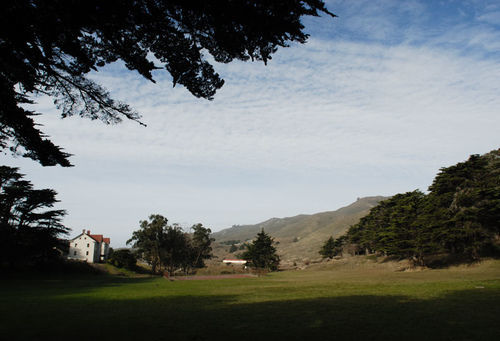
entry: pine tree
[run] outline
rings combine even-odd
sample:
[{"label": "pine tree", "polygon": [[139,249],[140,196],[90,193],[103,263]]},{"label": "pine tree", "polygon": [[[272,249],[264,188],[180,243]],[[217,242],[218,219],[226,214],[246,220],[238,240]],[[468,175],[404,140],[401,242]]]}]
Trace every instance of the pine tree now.
[{"label": "pine tree", "polygon": [[500,175],[500,149],[481,156],[473,154],[468,160],[450,167],[442,168],[429,188],[429,194],[426,195],[419,191],[398,194],[387,200],[381,202],[356,224],[348,230],[346,237],[351,249],[356,253],[371,252],[379,252],[387,255],[411,259],[422,265],[426,264],[429,257],[443,255],[453,258],[476,259],[484,255],[500,255],[500,249]]},{"label": "pine tree", "polygon": [[242,257],[246,260],[250,261],[252,266],[256,268],[265,269],[273,271],[277,270],[279,265],[280,259],[277,253],[276,249],[273,245],[274,243],[273,238],[266,234],[263,229],[258,233],[256,239],[251,243],[247,245],[247,250],[243,253]]},{"label": "pine tree", "polygon": [[324,258],[332,258],[336,255],[335,252],[336,243],[335,245],[335,239],[331,236],[324,244],[319,252],[320,255]]},{"label": "pine tree", "polygon": [[41,265],[58,258],[60,254],[57,250],[65,249],[65,243],[59,240],[60,236],[68,234],[70,230],[61,223],[66,211],[51,209],[57,201],[55,191],[50,189],[35,190],[30,182],[23,179],[25,175],[19,174],[19,169],[6,166],[0,166],[0,248],[2,252],[0,256],[0,266],[34,266]]}]

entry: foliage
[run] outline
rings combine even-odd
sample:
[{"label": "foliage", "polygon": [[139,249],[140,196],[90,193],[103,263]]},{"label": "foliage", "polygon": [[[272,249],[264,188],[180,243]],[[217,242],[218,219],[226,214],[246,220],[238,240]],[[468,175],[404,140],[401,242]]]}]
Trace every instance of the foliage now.
[{"label": "foliage", "polygon": [[32,117],[38,114],[26,109],[23,104],[33,103],[32,98],[40,93],[51,96],[64,117],[76,115],[101,120],[107,124],[120,122],[124,118],[139,121],[140,115],[127,105],[113,99],[105,89],[85,76],[90,72],[120,59],[127,68],[154,82],[152,72],[163,68],[172,76],[173,85],[182,84],[196,97],[211,99],[224,82],[207,60],[212,58],[215,62],[228,63],[234,60],[259,60],[267,62],[279,47],[287,47],[289,42],[305,43],[308,37],[301,22],[302,16],[318,16],[320,11],[332,16],[321,0],[281,1],[170,1],[66,0],[17,0],[1,2],[0,7],[0,143],[0,149],[10,149],[31,158],[45,165],[70,166],[69,155],[56,146],[37,127]]},{"label": "foliage", "polygon": [[204,267],[204,260],[211,258],[211,244],[212,240],[210,237],[211,229],[204,228],[202,224],[193,225],[193,235],[184,232],[178,224],[168,225],[168,220],[164,217],[160,215],[151,215],[148,221],[140,221],[140,230],[133,232],[132,238],[127,241],[127,244],[132,244],[134,248],[137,248],[139,256],[151,265],[153,273],[157,273],[166,270],[171,274],[178,269],[182,269],[186,272],[193,268]]},{"label": "foliage", "polygon": [[276,252],[276,249],[273,245],[274,242],[272,238],[264,232],[263,228],[259,234],[258,232],[256,239],[251,243],[247,245],[247,250],[243,253],[242,258],[249,261],[253,267],[263,269],[267,269],[273,271],[277,270],[279,265],[280,259]]},{"label": "foliage", "polygon": [[193,252],[194,258],[192,266],[196,268],[200,268],[205,267],[204,260],[212,258],[212,250],[211,243],[215,240],[210,237],[211,231],[209,228],[205,228],[201,223],[192,226],[193,232],[191,242],[191,247]]},{"label": "foliage", "polygon": [[329,238],[324,244],[320,250],[319,253],[324,258],[332,258],[335,256],[334,251],[335,245],[335,241],[333,237],[329,237]]},{"label": "foliage", "polygon": [[499,254],[500,227],[498,223],[500,219],[500,150],[496,150],[482,156],[473,155],[466,161],[450,167],[442,168],[429,188],[429,195],[416,191],[400,194],[381,202],[356,224],[349,229],[347,235],[348,246],[353,253],[377,253],[411,259],[421,265],[428,264],[430,259],[440,254],[450,256],[454,259],[478,259],[482,256]]},{"label": "foliage", "polygon": [[232,244],[229,249],[229,252],[232,253],[233,253],[238,250],[238,247],[234,244]]},{"label": "foliage", "polygon": [[168,221],[166,218],[160,215],[150,215],[149,221],[140,221],[140,230],[134,231],[132,237],[127,242],[127,244],[132,244],[134,248],[136,248],[141,256],[147,263],[151,265],[153,273],[156,273],[159,268],[161,269],[163,262],[163,251],[165,235]]},{"label": "foliage", "polygon": [[55,191],[50,189],[35,190],[29,181],[23,179],[23,175],[19,173],[19,169],[6,166],[0,166],[0,249],[2,250],[0,258],[0,266],[38,266],[58,258],[63,251],[65,242],[58,239],[59,236],[67,234],[69,229],[64,226],[61,221],[65,214],[64,210],[46,209],[52,208],[57,201]]},{"label": "foliage", "polygon": [[331,236],[323,245],[319,252],[320,255],[324,258],[330,258],[330,259],[342,253],[342,248],[344,244],[345,238],[344,236],[340,237],[337,239],[335,239]]},{"label": "foliage", "polygon": [[114,251],[110,256],[108,262],[119,268],[125,268],[131,270],[135,269],[137,261],[136,257],[130,250],[126,249],[121,249]]}]

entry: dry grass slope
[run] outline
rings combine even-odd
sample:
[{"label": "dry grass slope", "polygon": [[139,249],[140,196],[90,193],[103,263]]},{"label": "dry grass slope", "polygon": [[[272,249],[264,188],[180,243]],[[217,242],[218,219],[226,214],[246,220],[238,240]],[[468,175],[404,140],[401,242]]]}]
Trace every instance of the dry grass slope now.
[{"label": "dry grass slope", "polygon": [[[379,196],[362,198],[347,206],[334,211],[324,212],[311,215],[300,215],[292,217],[282,218],[273,218],[261,223],[254,225],[247,225],[237,226],[214,233],[213,236],[217,242],[223,242],[233,240],[242,240],[240,241],[252,240],[262,228],[278,242],[277,248],[284,264],[289,264],[295,262],[299,264],[319,257],[318,252],[321,246],[328,237],[333,235],[335,237],[339,236],[346,232],[350,225],[357,223],[359,219],[368,213],[370,209],[386,198]],[[216,254],[219,258],[229,256],[228,252],[229,246],[215,248]]]}]

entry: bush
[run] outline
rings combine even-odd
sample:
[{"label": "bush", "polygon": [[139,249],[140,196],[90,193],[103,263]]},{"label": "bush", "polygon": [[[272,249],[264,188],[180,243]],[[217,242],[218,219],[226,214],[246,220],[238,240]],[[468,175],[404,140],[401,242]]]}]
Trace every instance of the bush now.
[{"label": "bush", "polygon": [[109,260],[109,263],[119,268],[124,268],[132,270],[136,268],[136,265],[137,261],[136,257],[130,250],[126,249],[123,249],[114,251]]}]

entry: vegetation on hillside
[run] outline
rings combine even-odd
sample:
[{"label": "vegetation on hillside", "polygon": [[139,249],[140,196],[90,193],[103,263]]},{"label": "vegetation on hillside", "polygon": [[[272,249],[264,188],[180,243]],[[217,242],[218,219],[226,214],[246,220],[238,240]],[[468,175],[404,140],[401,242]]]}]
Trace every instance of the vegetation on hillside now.
[{"label": "vegetation on hillside", "polygon": [[363,217],[360,222],[350,227],[345,237],[336,241],[326,241],[321,252],[326,258],[338,254],[339,250],[356,254],[366,254],[375,253],[409,259],[420,265],[427,265],[438,257],[442,260],[476,260],[483,256],[498,256],[500,252],[500,149],[481,156],[473,154],[468,160],[450,167],[442,168],[429,188],[428,194],[417,191],[398,194],[374,207],[367,216]]},{"label": "vegetation on hillside", "polygon": [[215,254],[220,257],[227,257],[231,245],[235,244],[238,250],[231,249],[237,254],[243,249],[245,243],[252,240],[263,229],[280,244],[275,244],[283,264],[301,263],[305,260],[312,260],[319,257],[317,253],[323,242],[330,236],[337,237],[345,233],[351,225],[355,224],[382,200],[387,197],[378,196],[361,198],[354,202],[337,210],[308,215],[303,214],[292,217],[282,218],[274,218],[255,225],[243,225],[216,232],[212,235],[220,246],[215,250]]}]

